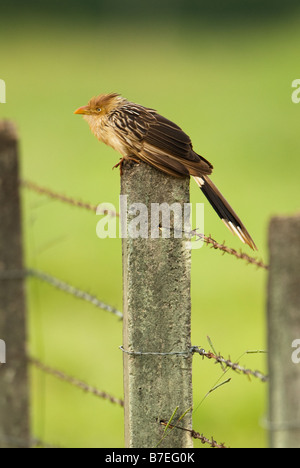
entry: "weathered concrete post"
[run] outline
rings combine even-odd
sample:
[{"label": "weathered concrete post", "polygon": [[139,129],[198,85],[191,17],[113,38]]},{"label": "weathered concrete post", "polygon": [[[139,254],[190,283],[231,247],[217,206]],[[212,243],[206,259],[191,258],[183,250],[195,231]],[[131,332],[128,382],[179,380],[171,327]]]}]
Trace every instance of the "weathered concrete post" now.
[{"label": "weathered concrete post", "polygon": [[270,381],[269,386],[269,408],[270,442],[272,448],[300,448],[300,442],[300,215],[292,217],[276,217],[271,220],[269,231],[270,265],[268,296],[268,348]]},{"label": "weathered concrete post", "polygon": [[[123,239],[124,322],[123,329],[123,346],[125,351],[147,353],[166,353],[188,351],[191,345],[191,310],[190,291],[191,253],[187,247],[185,235],[181,232],[181,238],[174,238],[174,228],[169,238],[154,238],[150,237],[152,205],[164,203],[171,205],[177,202],[182,209],[184,203],[189,203],[189,180],[170,177],[145,164],[125,165],[121,182],[121,194],[127,196],[127,206],[133,209],[127,213],[127,219],[122,216],[129,237]],[[163,435],[164,427],[160,425],[160,420],[169,420],[176,407],[179,407],[174,421],[192,405],[192,357],[188,352],[184,355],[137,355],[124,352],[125,434],[125,447],[155,447]],[[160,447],[192,448],[191,433],[175,429],[161,442]],[[149,238],[132,238],[139,216],[139,226]],[[191,411],[179,422],[184,427],[192,429]],[[131,207],[135,203],[143,203],[149,211],[147,217],[141,216],[140,206]],[[174,220],[171,215],[171,227],[174,226]]]},{"label": "weathered concrete post", "polygon": [[6,350],[6,364],[0,365],[0,447],[29,446],[30,442],[29,423],[29,390],[27,370],[27,362],[25,348],[26,334],[25,311],[25,299],[23,287],[24,278],[22,274],[23,264],[22,253],[21,215],[19,192],[19,167],[16,130],[11,122],[1,120],[0,125],[0,339],[4,341]]}]

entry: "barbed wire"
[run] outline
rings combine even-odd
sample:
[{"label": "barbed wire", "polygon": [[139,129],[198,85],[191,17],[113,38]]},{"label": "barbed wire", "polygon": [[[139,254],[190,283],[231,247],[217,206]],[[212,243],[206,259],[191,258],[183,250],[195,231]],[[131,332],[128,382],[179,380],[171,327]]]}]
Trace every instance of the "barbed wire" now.
[{"label": "barbed wire", "polygon": [[239,252],[236,250],[227,246],[226,246],[225,242],[221,243],[218,242],[211,237],[211,235],[207,236],[203,234],[197,233],[195,229],[190,235],[198,237],[201,240],[208,245],[210,245],[212,249],[219,250],[230,255],[234,256],[238,259],[241,259],[245,261],[249,264],[255,265],[259,268],[264,268],[262,269],[269,270],[269,266],[262,261],[250,256],[242,251]]},{"label": "barbed wire", "polygon": [[63,372],[54,368],[44,364],[36,358],[28,356],[28,360],[30,364],[31,364],[40,370],[59,379],[72,385],[82,390],[87,393],[93,394],[95,396],[109,401],[114,404],[124,407],[124,401],[94,387],[76,378],[69,376]]},{"label": "barbed wire", "polygon": [[[215,250],[219,250],[230,255],[234,256],[238,259],[246,260],[246,263],[251,264],[263,269],[268,270],[269,266],[262,261],[250,256],[243,252],[226,246],[225,242],[221,243],[212,238],[211,235],[207,236],[203,234],[197,233],[197,230],[193,230],[189,233],[186,233],[191,237],[196,236],[208,245]],[[20,186],[35,192],[40,195],[45,195],[53,199],[61,201],[61,202],[95,212],[97,211],[97,205],[81,201],[65,195],[56,192],[50,189],[41,186],[33,182],[21,179],[19,182]],[[107,214],[118,217],[121,215],[115,211],[103,210],[101,214]]]},{"label": "barbed wire", "polygon": [[[264,375],[259,371],[254,371],[241,366],[239,363],[232,362],[230,358],[226,359],[222,356],[209,351],[207,352],[202,348],[194,346],[185,351],[165,352],[153,352],[133,351],[125,350],[122,345],[120,348],[124,353],[137,356],[149,355],[166,356],[187,356],[195,353],[205,358],[212,360],[221,365],[231,369],[235,372],[254,377],[264,382],[268,381],[268,377]],[[25,275],[34,277],[49,284],[58,289],[90,303],[97,307],[112,313],[123,319],[123,314],[117,309],[101,301],[96,297],[48,274],[34,269],[30,268],[26,270]],[[120,406],[124,406],[124,401],[114,397],[76,378],[72,377],[54,368],[44,364],[36,358],[29,357],[29,362],[37,368],[44,372],[98,397],[109,401]],[[187,234],[191,237],[195,236],[215,250],[219,250],[224,254],[226,253],[239,259],[263,269],[268,270],[269,268],[262,260],[252,257],[245,253],[226,246],[224,242],[220,243],[213,239],[211,235],[206,236],[194,230]],[[21,187],[28,189],[40,195],[44,195],[55,200],[96,213],[97,209],[97,205],[81,201],[54,191],[29,181],[20,180]],[[190,432],[193,438],[198,439],[204,444],[217,448],[227,448],[224,444],[220,444],[215,441],[213,437],[209,439],[195,430],[191,430],[178,426],[169,424],[169,428],[174,428]],[[21,279],[24,272],[12,271],[1,277],[0,271],[0,279]],[[103,214],[110,214],[119,217],[119,213],[111,212],[103,209]],[[161,424],[167,424],[164,420]]]},{"label": "barbed wire", "polygon": [[[33,269],[28,269],[26,270],[20,270],[0,271],[0,280],[5,280],[20,279],[26,276],[32,276],[51,285],[56,288],[92,304],[97,307],[110,312],[123,319],[123,314],[115,308],[102,302],[96,297],[86,292],[76,288],[52,276],[40,271]],[[181,355],[186,356],[192,353],[196,353],[209,359],[213,359],[218,363],[234,370],[248,376],[252,376],[259,379],[264,382],[268,381],[268,377],[264,375],[259,371],[254,371],[241,366],[239,363],[233,363],[230,359],[226,359],[222,356],[210,351],[206,352],[204,349],[197,346],[193,346],[188,350],[183,351],[161,352],[150,352],[127,350],[122,346],[118,348],[128,354],[137,356],[148,355],[157,355],[161,356],[176,355]]]},{"label": "barbed wire", "polygon": [[203,357],[215,360],[215,362],[220,364],[221,366],[224,365],[228,368],[230,368],[237,373],[241,373],[249,377],[251,376],[256,378],[264,382],[268,382],[268,377],[259,371],[254,371],[241,366],[238,362],[233,363],[230,359],[226,359],[222,356],[209,351],[207,353],[204,349],[197,346],[194,346],[191,348],[193,353],[196,353]]},{"label": "barbed wire", "polygon": [[[33,182],[21,179],[19,182],[21,187],[31,190],[38,194],[47,196],[52,199],[61,201],[61,202],[90,211],[96,212],[98,205],[96,205],[73,198],[56,192],[50,189],[41,186]],[[108,210],[104,210],[100,213],[104,214],[108,214],[112,216],[119,216],[119,214],[113,211]]]},{"label": "barbed wire", "polygon": [[135,356],[187,356],[191,354],[197,353],[204,358],[213,359],[222,366],[224,365],[228,368],[230,368],[234,371],[239,372],[249,377],[251,376],[259,379],[264,382],[268,382],[268,377],[263,374],[259,371],[254,371],[241,366],[238,362],[234,363],[230,359],[226,359],[222,356],[209,351],[207,352],[202,348],[195,346],[190,347],[187,351],[161,352],[146,352],[140,351],[126,350],[123,346],[119,346],[119,349],[124,353]]},{"label": "barbed wire", "polygon": [[47,283],[55,288],[65,292],[66,293],[90,303],[96,307],[109,312],[115,315],[121,319],[123,319],[123,315],[121,311],[114,307],[102,301],[95,296],[89,293],[77,288],[46,273],[32,268],[20,270],[0,270],[0,281],[11,280],[20,280],[26,277],[33,277]]},{"label": "barbed wire", "polygon": [[47,283],[55,288],[60,290],[75,297],[86,301],[90,303],[96,307],[109,312],[115,315],[121,319],[123,318],[123,313],[116,308],[102,301],[95,296],[89,293],[77,288],[46,273],[32,268],[20,270],[8,270],[0,271],[0,280],[20,280],[26,277],[33,277]]},{"label": "barbed wire", "polygon": [[[37,368],[42,371],[74,386],[88,393],[90,393],[100,398],[105,399],[109,401],[114,404],[124,407],[124,401],[113,396],[96,388],[91,386],[80,380],[76,378],[69,376],[63,372],[44,364],[37,359],[32,357],[28,357],[28,361]],[[167,426],[171,429],[177,429],[186,431],[190,432],[192,437],[195,439],[199,439],[203,444],[207,444],[214,448],[227,448],[224,443],[219,443],[215,441],[213,437],[210,439],[207,438],[202,434],[192,429],[192,430],[175,425],[169,424],[164,419],[159,422],[163,425]],[[32,445],[41,446],[47,448],[56,448],[54,445],[42,442],[38,439],[32,439],[31,443]],[[20,441],[18,441],[18,445],[20,445]],[[23,443],[25,447],[25,443],[23,442]]]},{"label": "barbed wire", "polygon": [[218,448],[222,449],[229,448],[223,443],[217,443],[212,436],[211,439],[206,438],[204,435],[199,433],[192,429],[184,428],[185,427],[170,424],[165,420],[161,420],[160,423],[162,425],[167,426],[171,429],[177,429],[189,432],[194,439],[199,439],[202,443],[203,444],[207,444],[211,446],[213,448]]},{"label": "barbed wire", "polygon": [[78,298],[90,303],[96,307],[111,313],[122,319],[123,315],[121,311],[110,305],[103,302],[93,295],[75,287],[52,276],[38,270],[29,268],[26,271],[28,275],[36,278],[49,284],[55,288],[65,292]]}]

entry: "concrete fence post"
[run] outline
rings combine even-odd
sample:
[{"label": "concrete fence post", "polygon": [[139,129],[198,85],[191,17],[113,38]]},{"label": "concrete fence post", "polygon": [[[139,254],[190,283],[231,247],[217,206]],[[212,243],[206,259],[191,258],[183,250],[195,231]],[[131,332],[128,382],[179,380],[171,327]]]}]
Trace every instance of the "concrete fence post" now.
[{"label": "concrete fence post", "polygon": [[11,447],[29,447],[30,443],[29,420],[29,391],[26,353],[25,349],[26,344],[25,302],[24,287],[22,243],[21,214],[19,191],[19,168],[17,136],[13,123],[6,121],[0,121],[0,338],[2,342],[2,354],[5,349],[5,364],[0,364],[0,448]]},{"label": "concrete fence post", "polygon": [[269,231],[270,269],[268,289],[268,353],[270,381],[269,386],[269,413],[270,443],[272,448],[300,448],[300,215],[289,217],[276,217],[271,220]]},{"label": "concrete fence post", "polygon": [[[160,238],[151,238],[151,232],[157,219],[152,208],[165,203],[175,212],[178,207],[183,209],[184,203],[189,203],[189,179],[178,179],[167,175],[143,163],[133,165],[129,163],[124,167],[121,182],[121,195],[126,196],[127,214],[122,208],[122,221],[127,237],[123,237],[123,274],[124,314],[123,335],[125,422],[125,447],[155,447],[163,437],[164,428],[159,421],[170,419],[174,411],[178,407],[173,424],[192,404],[192,356],[188,352],[191,345],[191,308],[190,291],[191,253],[186,244],[187,237],[182,232],[180,238],[174,238],[174,222],[176,215],[171,216],[171,238],[162,238],[165,226],[161,225]],[[174,429],[158,446],[164,448],[192,448],[192,438],[189,432]],[[192,429],[192,418],[190,410],[179,424],[186,428]],[[147,354],[142,353],[168,353],[184,351],[186,354],[163,355]],[[136,237],[137,224],[143,237]],[[146,217],[143,209],[147,206]],[[163,218],[162,225],[167,220]]]}]

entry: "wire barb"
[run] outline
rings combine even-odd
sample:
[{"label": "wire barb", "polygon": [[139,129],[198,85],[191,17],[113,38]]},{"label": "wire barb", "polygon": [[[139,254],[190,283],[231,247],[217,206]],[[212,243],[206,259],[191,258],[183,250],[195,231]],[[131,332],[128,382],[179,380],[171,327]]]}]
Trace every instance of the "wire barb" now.
[{"label": "wire barb", "polygon": [[201,434],[192,429],[185,428],[180,426],[169,424],[170,423],[164,420],[161,420],[159,424],[163,425],[167,427],[167,424],[170,429],[177,429],[189,432],[194,439],[199,439],[203,444],[207,444],[211,446],[213,448],[227,448],[224,443],[217,443],[214,439],[213,437],[209,439],[205,437]]},{"label": "wire barb", "polygon": [[[61,202],[90,211],[92,211],[96,213],[97,209],[97,205],[86,202],[81,201],[65,195],[58,193],[50,189],[41,186],[33,182],[21,179],[19,183],[21,187],[31,190],[38,194],[47,196],[52,199],[61,201]],[[104,210],[102,214],[108,214],[112,216],[119,216],[119,214],[112,211]]]},{"label": "wire barb", "polygon": [[[44,272],[29,268],[22,270],[0,271],[0,280],[19,280],[29,276],[36,278],[58,289],[90,303],[97,307],[112,313],[122,319],[123,315],[119,310],[101,301],[96,297],[56,278]],[[188,357],[196,353],[205,358],[212,360],[221,365],[224,372],[228,368],[238,373],[257,378],[264,382],[268,382],[268,377],[258,371],[254,371],[243,367],[237,362],[233,362],[216,353],[215,350],[206,352],[204,349],[197,346],[193,346],[186,350],[182,351],[160,352],[153,352],[133,351],[127,350],[120,346],[122,352],[132,356],[177,356]],[[39,370],[47,374],[51,375],[84,391],[123,407],[124,401],[99,390],[76,378],[70,376],[54,368],[44,364],[36,358],[28,357],[28,361]],[[19,183],[21,187],[32,191],[39,195],[48,197],[54,200],[97,213],[97,205],[81,201],[54,191],[27,180],[20,180]],[[200,234],[194,230],[188,233],[190,238],[194,236],[201,240],[215,250],[219,250],[224,254],[228,254],[265,270],[269,270],[269,266],[262,261],[252,257],[241,251],[236,250],[218,242],[209,235]],[[172,417],[170,421],[161,420],[160,423],[170,429],[176,429],[190,432],[192,437],[200,440],[203,444],[207,444],[214,448],[228,448],[222,443],[217,443],[212,436],[210,440],[194,430],[171,424]],[[113,216],[119,216],[119,213],[111,212],[104,210],[102,214],[109,214]],[[213,388],[212,391],[229,381],[229,380]],[[39,444],[40,440],[35,442]]]},{"label": "wire barb", "polygon": [[237,259],[241,259],[245,261],[249,264],[255,265],[259,268],[266,269],[264,270],[269,270],[269,266],[263,263],[263,261],[250,256],[242,251],[238,252],[238,251],[225,245],[224,241],[222,244],[213,239],[210,234],[208,237],[203,234],[197,233],[196,230],[191,232],[191,236],[196,236],[208,245],[211,245],[212,250],[213,249],[222,251],[224,254],[227,253],[231,255],[236,257]]},{"label": "wire barb", "polygon": [[0,270],[0,281],[13,280],[21,280],[27,277],[33,277],[38,279],[49,284],[55,288],[65,292],[78,298],[86,301],[90,303],[100,309],[105,310],[117,316],[121,319],[123,319],[123,314],[119,310],[112,306],[103,302],[96,297],[87,292],[81,290],[46,273],[41,271],[30,268],[26,269],[16,270]]},{"label": "wire barb", "polygon": [[[40,195],[45,195],[52,199],[58,200],[64,203],[95,212],[97,211],[97,206],[90,203],[81,201],[65,195],[56,192],[50,189],[41,186],[31,181],[21,179],[19,182],[20,186],[35,192]],[[263,269],[268,270],[269,266],[262,261],[250,256],[242,251],[238,252],[238,251],[225,245],[225,243],[220,243],[211,237],[211,235],[207,236],[196,232],[196,230],[192,230],[189,234],[190,238],[196,236],[212,248],[216,250],[221,250],[224,254],[227,253],[239,259],[242,259],[248,263]],[[120,214],[113,211],[104,210],[103,214],[120,217]]]},{"label": "wire barb", "polygon": [[257,378],[263,382],[268,382],[268,376],[266,376],[259,371],[255,371],[243,367],[238,363],[233,363],[230,359],[226,359],[222,356],[216,354],[209,351],[207,352],[202,348],[196,346],[192,346],[192,352],[198,354],[204,358],[204,357],[215,360],[215,362],[225,366],[239,373],[239,372],[249,377],[251,376]]},{"label": "wire barb", "polygon": [[264,375],[259,371],[254,371],[243,367],[238,363],[233,363],[230,359],[226,359],[222,356],[211,352],[210,351],[206,352],[203,348],[199,348],[198,346],[193,346],[189,349],[185,351],[163,352],[153,352],[133,351],[125,350],[123,346],[119,346],[119,349],[124,353],[135,356],[183,356],[187,356],[196,353],[203,357],[210,359],[214,359],[216,363],[220,364],[224,370],[223,366],[230,368],[235,371],[243,374],[248,376],[252,376],[259,379],[264,382],[268,382],[268,377]]},{"label": "wire barb", "polygon": [[96,297],[71,285],[60,280],[50,275],[40,271],[33,269],[27,269],[27,275],[34,277],[49,284],[54,287],[58,289],[74,296],[78,298],[86,301],[92,304],[96,307],[114,314],[121,319],[123,318],[123,314],[117,309],[103,302]]},{"label": "wire barb", "polygon": [[92,394],[97,397],[108,400],[112,403],[116,404],[123,407],[124,405],[124,401],[112,396],[107,393],[89,385],[82,381],[76,378],[69,376],[63,372],[44,364],[37,359],[29,356],[28,359],[29,363],[33,365],[40,370],[59,379],[72,385],[79,388],[85,392]]}]

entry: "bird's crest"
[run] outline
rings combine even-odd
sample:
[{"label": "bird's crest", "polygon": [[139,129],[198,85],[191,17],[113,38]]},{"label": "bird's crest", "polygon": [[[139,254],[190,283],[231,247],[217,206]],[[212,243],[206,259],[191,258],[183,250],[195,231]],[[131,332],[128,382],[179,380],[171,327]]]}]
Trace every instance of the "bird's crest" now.
[{"label": "bird's crest", "polygon": [[90,100],[88,104],[91,109],[94,109],[99,107],[101,108],[105,107],[109,109],[110,106],[115,106],[116,102],[123,99],[118,93],[110,93],[108,94],[103,94],[96,96],[91,99]]}]

